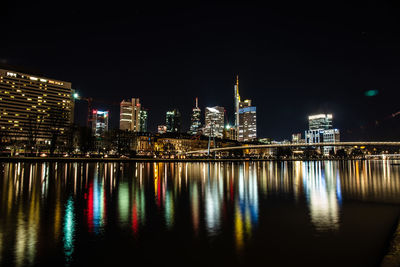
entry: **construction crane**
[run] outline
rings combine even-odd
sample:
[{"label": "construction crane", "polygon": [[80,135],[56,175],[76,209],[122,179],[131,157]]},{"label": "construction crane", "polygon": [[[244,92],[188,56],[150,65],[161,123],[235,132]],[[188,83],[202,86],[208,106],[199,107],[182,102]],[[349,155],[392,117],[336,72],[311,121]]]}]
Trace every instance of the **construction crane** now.
[{"label": "construction crane", "polygon": [[80,96],[76,91],[73,95],[75,100],[82,100],[87,102],[88,111],[87,116],[87,127],[89,128],[91,127],[92,119],[92,106],[93,98],[89,97],[84,97]]},{"label": "construction crane", "polygon": [[94,102],[97,103],[102,103],[110,105],[118,106],[121,104],[117,102],[116,102],[100,100],[98,99],[94,99],[91,97],[84,97],[79,95],[79,93],[75,92],[73,95],[74,99],[79,100],[86,101],[87,103],[87,127],[90,128],[92,124],[93,118],[93,106],[92,106]]}]

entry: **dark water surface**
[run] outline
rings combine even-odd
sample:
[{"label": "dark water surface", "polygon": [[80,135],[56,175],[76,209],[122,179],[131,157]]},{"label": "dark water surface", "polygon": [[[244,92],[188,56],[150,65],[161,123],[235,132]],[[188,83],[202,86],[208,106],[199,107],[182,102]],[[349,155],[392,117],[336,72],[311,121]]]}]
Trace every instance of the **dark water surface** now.
[{"label": "dark water surface", "polygon": [[0,164],[0,266],[142,266],[146,265],[205,266],[265,265],[272,266],[377,266],[386,250],[400,211],[400,166],[391,164],[396,161],[348,161],[225,163],[8,163]]}]

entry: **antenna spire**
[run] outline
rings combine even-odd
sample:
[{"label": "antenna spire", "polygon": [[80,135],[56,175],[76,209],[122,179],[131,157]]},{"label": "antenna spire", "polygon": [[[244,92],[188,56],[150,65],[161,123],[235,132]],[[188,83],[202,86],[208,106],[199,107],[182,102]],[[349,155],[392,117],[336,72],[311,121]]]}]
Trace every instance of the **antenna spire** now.
[{"label": "antenna spire", "polygon": [[237,75],[236,78],[236,96],[240,102],[239,87],[239,75]]},{"label": "antenna spire", "polygon": [[198,108],[198,97],[196,97],[196,108]]}]

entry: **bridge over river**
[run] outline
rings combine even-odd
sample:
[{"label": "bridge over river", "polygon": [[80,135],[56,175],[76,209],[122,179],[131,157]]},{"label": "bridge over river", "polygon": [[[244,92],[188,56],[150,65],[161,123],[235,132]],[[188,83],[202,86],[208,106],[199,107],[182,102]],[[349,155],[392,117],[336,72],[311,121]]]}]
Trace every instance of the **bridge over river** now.
[{"label": "bridge over river", "polygon": [[219,152],[235,150],[254,149],[282,148],[297,148],[318,147],[330,146],[341,147],[350,147],[357,146],[361,147],[363,146],[368,147],[366,146],[372,147],[370,146],[380,147],[384,146],[391,147],[400,147],[400,142],[394,142],[390,141],[386,142],[370,141],[356,141],[354,142],[337,142],[315,143],[299,143],[277,144],[273,144],[251,145],[247,145],[228,147],[213,148],[201,150],[192,151],[184,152],[184,154],[205,154],[213,152]]}]

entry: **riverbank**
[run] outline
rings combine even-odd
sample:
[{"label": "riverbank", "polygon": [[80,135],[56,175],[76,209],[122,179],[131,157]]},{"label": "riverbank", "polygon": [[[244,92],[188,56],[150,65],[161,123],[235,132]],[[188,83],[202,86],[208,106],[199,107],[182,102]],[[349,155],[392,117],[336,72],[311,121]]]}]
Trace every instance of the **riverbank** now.
[{"label": "riverbank", "polygon": [[0,162],[232,162],[255,161],[306,161],[310,160],[315,161],[338,160],[355,160],[353,159],[291,159],[268,159],[264,158],[260,159],[254,158],[187,158],[183,159],[159,158],[101,158],[79,157],[0,157]]},{"label": "riverbank", "polygon": [[[232,162],[255,161],[277,161],[277,159],[263,159],[243,158],[231,159],[198,158],[175,159],[165,158],[103,158],[97,158],[83,157],[79,158],[75,157],[0,157],[0,162]],[[292,159],[289,160],[292,161]]]}]

